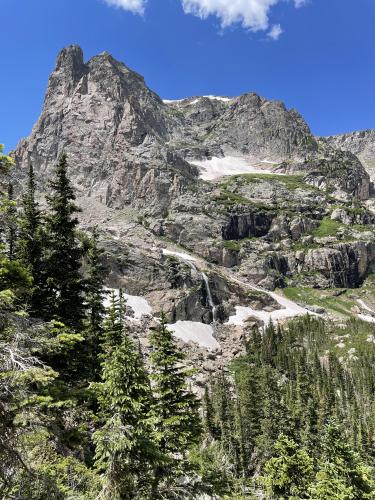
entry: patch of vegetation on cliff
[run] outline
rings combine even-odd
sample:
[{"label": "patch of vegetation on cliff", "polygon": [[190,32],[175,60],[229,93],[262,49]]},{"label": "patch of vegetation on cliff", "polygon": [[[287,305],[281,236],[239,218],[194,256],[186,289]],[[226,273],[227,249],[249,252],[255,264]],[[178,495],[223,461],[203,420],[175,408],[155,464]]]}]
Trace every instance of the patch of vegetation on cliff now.
[{"label": "patch of vegetation on cliff", "polygon": [[229,191],[223,186],[221,186],[220,194],[214,194],[213,201],[226,208],[227,209],[231,209],[236,206],[243,205],[251,207],[258,210],[270,210],[268,206],[259,203],[255,203],[255,202],[237,193]]},{"label": "patch of vegetation on cliff", "polygon": [[330,312],[338,314],[347,317],[352,315],[351,308],[356,305],[355,300],[347,295],[347,291],[344,289],[330,289],[328,290],[314,289],[307,287],[287,287],[282,290],[283,294],[289,299],[302,304],[321,307]]},{"label": "patch of vegetation on cliff", "polygon": [[293,190],[298,189],[302,189],[315,190],[314,187],[307,184],[303,181],[304,176],[300,174],[292,174],[262,173],[247,173],[243,174],[239,174],[228,177],[222,184],[228,186],[234,182],[245,183],[254,183],[258,182],[267,181],[277,182],[282,184],[289,189]]},{"label": "patch of vegetation on cliff", "polygon": [[229,250],[236,251],[240,251],[241,249],[241,244],[236,240],[226,240],[221,242],[221,246]]},{"label": "patch of vegetation on cliff", "polygon": [[340,229],[344,226],[341,223],[331,219],[330,217],[324,217],[321,221],[319,227],[312,232],[312,236],[319,237],[336,236],[339,229]]}]

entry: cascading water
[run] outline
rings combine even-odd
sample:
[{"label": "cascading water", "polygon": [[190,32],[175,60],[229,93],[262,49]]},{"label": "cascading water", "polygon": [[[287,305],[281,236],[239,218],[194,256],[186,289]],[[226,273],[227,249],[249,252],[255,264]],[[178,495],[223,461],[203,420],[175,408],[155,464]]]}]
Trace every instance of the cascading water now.
[{"label": "cascading water", "polygon": [[[172,255],[178,258],[188,264],[194,273],[198,274],[200,272],[197,268],[193,262],[197,260],[196,258],[184,253],[176,252],[165,249],[161,249],[164,255]],[[216,322],[217,318],[217,307],[214,303],[209,283],[209,280],[207,276],[204,272],[201,272],[201,275],[204,282],[208,300],[208,302],[212,312],[213,322]]]},{"label": "cascading water", "polygon": [[213,322],[216,322],[217,318],[217,306],[214,304],[212,295],[209,283],[209,280],[207,276],[203,271],[202,273],[202,277],[205,284],[205,285],[208,301],[212,311]]},{"label": "cascading water", "polygon": [[[204,282],[208,300],[209,305],[211,309],[212,313],[213,322],[216,322],[217,318],[217,307],[214,303],[209,283],[209,280],[207,276],[204,272],[199,273],[201,274],[203,281]],[[197,268],[193,262],[186,260],[185,261],[191,268],[194,273],[198,274],[199,272]]]}]

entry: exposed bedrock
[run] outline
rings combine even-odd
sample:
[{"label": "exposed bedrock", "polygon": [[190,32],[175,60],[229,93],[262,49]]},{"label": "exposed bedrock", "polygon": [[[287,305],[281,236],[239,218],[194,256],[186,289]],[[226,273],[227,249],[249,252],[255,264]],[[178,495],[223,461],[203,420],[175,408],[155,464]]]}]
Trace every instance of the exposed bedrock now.
[{"label": "exposed bedrock", "polygon": [[310,249],[304,258],[303,269],[312,272],[320,273],[326,279],[328,286],[342,288],[354,288],[360,286],[369,273],[373,272],[375,263],[375,242],[357,241],[359,242],[341,243],[328,248]]},{"label": "exposed bedrock", "polygon": [[273,217],[265,212],[258,212],[252,212],[240,214],[234,214],[230,216],[227,225],[222,228],[222,236],[224,240],[238,240],[250,237],[256,237],[265,236],[270,229]]}]

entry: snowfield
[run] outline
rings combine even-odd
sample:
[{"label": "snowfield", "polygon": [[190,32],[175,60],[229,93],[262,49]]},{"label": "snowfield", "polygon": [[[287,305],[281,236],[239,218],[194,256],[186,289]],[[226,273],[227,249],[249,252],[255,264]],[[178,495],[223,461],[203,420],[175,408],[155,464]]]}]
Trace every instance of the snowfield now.
[{"label": "snowfield", "polygon": [[[208,95],[203,95],[205,96],[200,96],[195,99],[192,101],[187,103],[188,105],[192,105],[197,103],[203,98],[207,98],[213,100],[218,100],[224,102],[229,102],[233,100],[232,98],[220,96]],[[186,101],[190,98],[186,98],[184,99],[179,99],[175,100],[163,99],[163,103],[168,104],[181,102]]]},{"label": "snowfield", "polygon": [[242,325],[249,317],[254,317],[262,321],[266,325],[271,322],[276,323],[280,320],[308,314],[312,314],[312,313],[290,300],[273,292],[265,292],[275,300],[283,308],[270,312],[262,310],[256,310],[250,307],[236,306],[236,314],[229,317],[227,324],[238,325]]},{"label": "snowfield", "polygon": [[375,312],[361,299],[357,299],[357,301],[362,308],[367,311],[371,313],[371,315],[361,314],[357,314],[357,317],[362,320],[369,323],[375,323],[375,318],[374,316]]},{"label": "snowfield", "polygon": [[[204,180],[214,180],[221,177],[226,176],[248,173],[254,173],[265,174],[263,173],[275,174],[270,170],[251,165],[247,159],[243,157],[226,156],[222,158],[214,157],[208,160],[194,160],[190,162],[200,168],[201,173],[200,177]],[[275,175],[284,175],[279,173]],[[271,163],[267,161],[267,165]]]},{"label": "snowfield", "polygon": [[357,314],[358,318],[366,322],[371,323],[375,323],[375,317],[367,315],[361,314]]},{"label": "snowfield", "polygon": [[179,258],[183,260],[191,261],[192,262],[197,261],[197,258],[194,257],[188,254],[180,252],[177,252],[165,249],[162,249],[162,253],[165,255],[174,256]]},{"label": "snowfield", "polygon": [[[179,321],[174,324],[168,324],[167,326],[174,336],[186,342],[194,342],[201,346],[211,350],[217,349],[220,345],[213,336],[213,330],[212,326],[198,322],[188,321]],[[134,312],[134,317],[126,316],[132,321],[136,321],[141,319],[143,315],[153,315],[152,307],[144,297],[130,295],[124,293],[123,296],[126,301],[127,306],[131,307]],[[104,301],[105,307],[109,307],[111,303],[111,292],[114,292],[117,297],[119,293],[119,289],[105,288],[108,294]],[[185,260],[187,256],[192,260],[197,260],[186,254],[176,254]],[[175,253],[171,251],[170,255],[175,255]]]},{"label": "snowfield", "polygon": [[176,323],[167,325],[169,330],[173,332],[174,336],[186,342],[194,342],[201,346],[211,350],[221,347],[217,341],[213,336],[213,329],[211,325],[204,324],[199,322],[187,321],[177,321]]},{"label": "snowfield", "polygon": [[362,299],[357,299],[357,301],[361,307],[369,312],[374,314],[374,311],[366,304],[365,303]]},{"label": "snowfield", "polygon": [[[139,296],[135,296],[124,293],[123,292],[123,296],[126,301],[127,306],[131,307],[134,312],[134,317],[128,317],[132,320],[137,320],[141,319],[143,315],[152,315],[152,308],[148,302],[144,297]],[[109,292],[104,301],[104,306],[108,308],[111,304],[111,292],[114,292],[117,297],[120,294],[118,289],[105,288]]]},{"label": "snowfield", "polygon": [[209,95],[205,95],[201,97],[207,98],[213,100],[218,100],[224,102],[229,102],[233,100],[232,98],[220,96]]}]

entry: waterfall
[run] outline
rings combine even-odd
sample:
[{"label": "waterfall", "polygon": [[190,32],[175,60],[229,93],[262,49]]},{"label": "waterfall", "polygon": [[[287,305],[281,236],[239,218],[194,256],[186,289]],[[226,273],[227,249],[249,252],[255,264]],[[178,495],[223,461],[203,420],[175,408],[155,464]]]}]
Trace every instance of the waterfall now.
[{"label": "waterfall", "polygon": [[[194,263],[197,259],[189,254],[178,252],[173,251],[166,249],[162,249],[163,255],[171,255],[176,257],[184,262],[189,265],[193,272],[197,274],[200,272]],[[203,272],[200,273],[204,282],[208,300],[212,312],[213,322],[216,322],[217,318],[217,307],[214,303],[207,275]]]},{"label": "waterfall", "polygon": [[[217,318],[217,307],[214,303],[209,283],[209,280],[207,276],[204,272],[199,273],[201,274],[203,281],[204,282],[208,300],[209,305],[211,309],[212,313],[213,322],[216,322]],[[197,268],[194,263],[188,260],[184,260],[190,267],[194,273],[198,274],[199,272]]]},{"label": "waterfall", "polygon": [[207,293],[208,301],[212,311],[213,322],[216,322],[217,316],[217,306],[214,304],[210,287],[209,282],[207,275],[203,272],[202,273],[202,277],[205,284],[206,291]]}]

